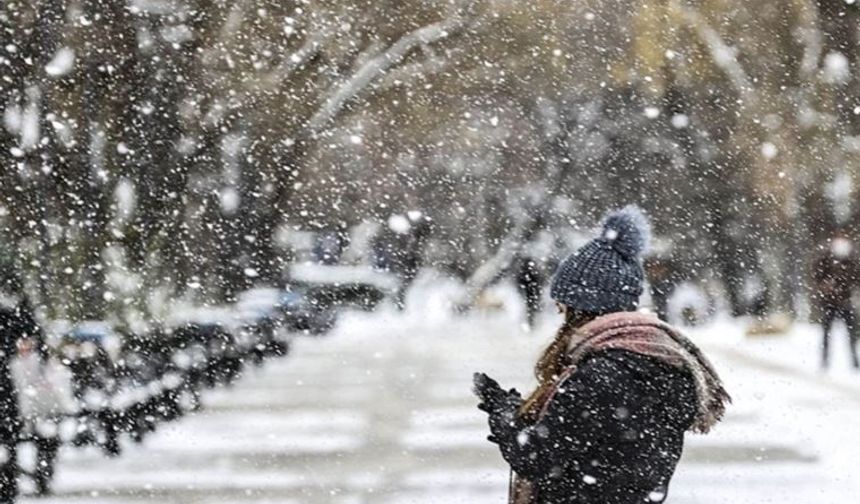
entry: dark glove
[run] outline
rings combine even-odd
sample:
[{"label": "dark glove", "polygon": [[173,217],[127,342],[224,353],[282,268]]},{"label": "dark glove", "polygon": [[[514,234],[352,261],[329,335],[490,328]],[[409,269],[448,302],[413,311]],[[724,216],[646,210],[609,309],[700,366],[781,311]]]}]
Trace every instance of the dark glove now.
[{"label": "dark glove", "polygon": [[475,373],[473,376],[473,391],[481,401],[477,408],[488,413],[519,408],[522,403],[522,398],[520,393],[513,388],[505,392],[496,381],[483,373]]},{"label": "dark glove", "polygon": [[477,408],[488,413],[490,427],[492,434],[487,438],[492,442],[498,442],[498,437],[506,434],[515,428],[516,413],[523,403],[521,394],[515,389],[504,391],[495,380],[483,373],[475,373],[473,377],[474,386],[473,391],[481,401]]},{"label": "dark glove", "polygon": [[506,393],[495,380],[483,373],[475,373],[473,376],[473,391],[480,400],[479,409],[489,413],[502,407],[511,393],[519,394],[513,389]]}]

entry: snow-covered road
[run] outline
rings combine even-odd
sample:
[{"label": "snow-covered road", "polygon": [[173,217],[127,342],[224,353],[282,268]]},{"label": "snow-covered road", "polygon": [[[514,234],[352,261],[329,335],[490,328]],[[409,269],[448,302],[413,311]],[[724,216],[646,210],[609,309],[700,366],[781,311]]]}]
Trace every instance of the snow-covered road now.
[{"label": "snow-covered road", "polygon": [[[141,446],[131,446],[120,459],[105,459],[97,452],[64,451],[58,472],[57,495],[41,503],[255,503],[306,504],[504,503],[508,473],[494,446],[485,441],[485,421],[469,391],[472,371],[487,371],[505,386],[530,387],[530,362],[552,334],[555,319],[548,317],[536,333],[523,335],[509,316],[430,321],[390,314],[348,315],[330,337],[297,339],[291,355],[250,373],[235,387],[208,394],[204,412],[163,429]],[[743,341],[730,333],[741,329],[726,324],[717,334],[702,334],[701,339],[728,382],[735,401],[725,422],[710,437],[690,436],[684,460],[671,489],[669,502],[679,504],[742,503],[820,504],[853,502],[860,491],[852,457],[860,444],[860,388],[797,370],[788,364],[768,360],[759,352],[746,352]]]}]

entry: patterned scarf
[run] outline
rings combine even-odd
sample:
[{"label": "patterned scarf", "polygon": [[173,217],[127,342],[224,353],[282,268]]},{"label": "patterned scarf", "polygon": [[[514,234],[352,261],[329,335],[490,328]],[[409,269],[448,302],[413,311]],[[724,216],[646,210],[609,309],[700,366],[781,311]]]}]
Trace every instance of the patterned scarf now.
[{"label": "patterned scarf", "polygon": [[[679,331],[650,314],[635,312],[620,312],[599,317],[579,328],[572,337],[568,349],[569,366],[540,401],[538,420],[544,416],[553,397],[564,380],[575,372],[578,365],[588,356],[604,350],[619,349],[655,358],[670,365],[687,370],[694,378],[698,399],[697,414],[689,430],[698,433],[707,433],[724,415],[726,405],[731,399],[712,365],[697,346]],[[535,504],[537,497],[533,483],[514,474],[509,491],[509,503],[514,504]]]}]

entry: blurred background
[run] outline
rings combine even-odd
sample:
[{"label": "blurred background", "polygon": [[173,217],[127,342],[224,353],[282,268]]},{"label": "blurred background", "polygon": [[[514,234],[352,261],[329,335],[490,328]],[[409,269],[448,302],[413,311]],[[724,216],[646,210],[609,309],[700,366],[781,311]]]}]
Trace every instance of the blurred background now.
[{"label": "blurred background", "polygon": [[853,230],[857,223],[853,183],[860,145],[860,87],[856,73],[860,7],[850,0],[802,1],[781,3],[736,1],[522,2],[491,1],[245,2],[144,0],[120,1],[5,1],[2,8],[2,195],[4,270],[16,267],[51,316],[75,318],[150,316],[157,307],[152,297],[221,301],[257,282],[279,283],[293,258],[297,233],[331,234],[343,242],[361,225],[385,223],[392,215],[418,210],[433,220],[433,231],[421,253],[426,263],[468,279],[490,258],[548,230],[557,241],[573,230],[591,227],[606,208],[638,202],[650,213],[666,253],[684,264],[690,276],[706,273],[719,281],[734,312],[743,312],[741,289],[747,275],[769,284],[768,308],[802,309],[811,256],[837,227]]},{"label": "blurred background", "polygon": [[[118,453],[127,433],[136,438],[205,404],[205,392],[243,377],[245,367],[300,347],[328,363],[368,349],[350,339],[359,334],[393,337],[435,319],[431,333],[477,333],[463,362],[479,365],[493,341],[485,325],[509,332],[510,349],[485,365],[521,370],[511,378],[527,384],[530,360],[557,321],[543,289],[559,260],[589,237],[605,210],[638,203],[653,220],[655,240],[645,265],[650,285],[643,304],[723,349],[726,366],[739,366],[734,377],[811,371],[809,387],[826,386],[815,402],[836,393],[856,409],[857,381],[813,374],[829,364],[826,351],[821,360],[818,321],[844,320],[851,346],[836,338],[837,357],[856,344],[852,292],[857,283],[852,246],[860,231],[855,179],[860,167],[860,6],[853,0],[626,0],[612,1],[546,0],[325,0],[6,0],[0,4],[0,287],[8,316],[8,354],[37,355],[36,369],[51,361],[72,374],[68,405],[46,407],[53,425],[75,417],[68,430],[30,427],[12,437],[42,440],[43,456],[20,474],[27,493],[49,492],[52,474],[38,474],[39,460],[54,460],[60,444]],[[261,381],[265,390],[287,375],[292,385],[323,371],[288,367]],[[755,460],[756,440],[750,451],[700,451],[699,460]],[[382,502],[366,495],[338,498],[299,491],[296,502]],[[821,458],[791,447],[769,447],[803,467]],[[821,482],[821,494],[791,490],[799,502],[831,502]],[[67,496],[87,495],[86,479],[72,477]],[[465,344],[460,339],[437,339],[441,354]],[[332,332],[329,354],[320,340],[293,337]],[[451,386],[468,393],[468,368]],[[693,492],[683,502],[720,502]],[[422,369],[425,356],[409,354],[405,361]],[[243,407],[216,393],[221,409]],[[786,336],[739,344],[747,335]],[[203,497],[171,497],[169,492],[159,498],[202,503]],[[371,353],[355,369],[373,370]],[[788,361],[756,361],[777,354]]]}]

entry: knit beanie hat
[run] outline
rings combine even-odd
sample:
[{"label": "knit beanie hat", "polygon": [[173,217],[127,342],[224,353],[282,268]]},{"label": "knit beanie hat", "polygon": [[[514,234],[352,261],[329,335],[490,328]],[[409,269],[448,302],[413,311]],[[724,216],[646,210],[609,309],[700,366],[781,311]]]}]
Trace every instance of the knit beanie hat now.
[{"label": "knit beanie hat", "polygon": [[600,236],[594,239],[566,258],[559,266],[552,280],[551,296],[555,301],[577,311],[599,314],[633,310],[638,306],[639,298],[643,291],[644,272],[641,263],[641,255],[647,247],[650,237],[650,225],[647,218],[638,207],[631,205],[620,210],[609,213],[604,217]]}]

